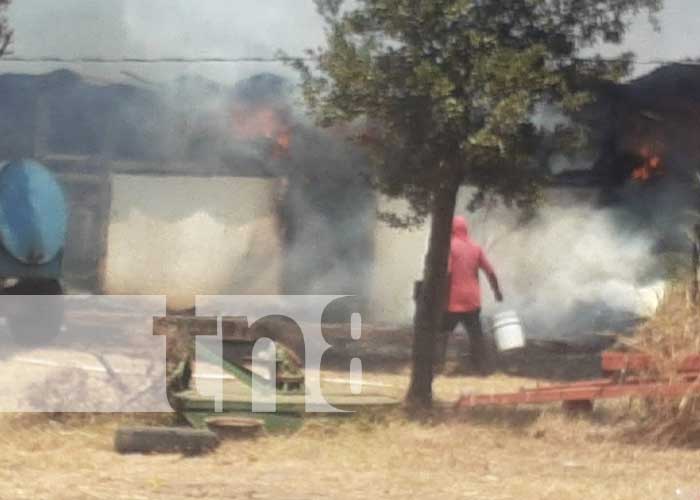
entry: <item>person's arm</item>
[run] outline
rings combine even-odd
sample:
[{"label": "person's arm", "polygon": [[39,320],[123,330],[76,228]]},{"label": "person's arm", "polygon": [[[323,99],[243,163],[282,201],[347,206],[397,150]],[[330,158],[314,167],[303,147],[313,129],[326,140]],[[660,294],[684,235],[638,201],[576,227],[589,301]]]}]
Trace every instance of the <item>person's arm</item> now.
[{"label": "person's arm", "polygon": [[498,280],[497,276],[493,267],[482,250],[481,250],[479,254],[479,266],[486,274],[489,281],[490,286],[494,294],[495,298],[498,302],[503,302],[503,297]]}]

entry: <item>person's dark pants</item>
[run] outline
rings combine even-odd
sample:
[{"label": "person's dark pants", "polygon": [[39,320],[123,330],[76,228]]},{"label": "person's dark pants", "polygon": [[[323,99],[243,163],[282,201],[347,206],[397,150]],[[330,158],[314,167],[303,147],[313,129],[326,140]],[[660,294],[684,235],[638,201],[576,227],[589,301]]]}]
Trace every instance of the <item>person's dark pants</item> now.
[{"label": "person's dark pants", "polygon": [[444,367],[446,356],[449,337],[457,325],[460,321],[466,329],[469,336],[469,341],[470,353],[465,352],[463,347],[464,343],[460,343],[460,355],[463,370],[467,358],[471,357],[472,365],[477,369],[480,374],[485,375],[490,372],[486,345],[481,323],[480,314],[481,310],[477,309],[469,312],[447,312],[443,313],[442,324],[436,343],[435,364],[437,372],[441,371]]}]

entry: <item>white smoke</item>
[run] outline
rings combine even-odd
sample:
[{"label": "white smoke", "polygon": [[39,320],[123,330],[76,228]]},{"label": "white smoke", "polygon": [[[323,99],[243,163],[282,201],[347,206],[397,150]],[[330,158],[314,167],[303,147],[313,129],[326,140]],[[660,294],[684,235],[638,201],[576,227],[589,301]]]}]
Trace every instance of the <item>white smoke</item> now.
[{"label": "white smoke", "polygon": [[[458,212],[468,219],[472,239],[482,246],[497,272],[506,300],[504,304],[496,304],[485,279],[481,279],[484,311],[486,317],[500,310],[513,309],[519,313],[530,337],[556,337],[588,334],[623,325],[637,317],[648,314],[658,300],[657,293],[661,293],[652,250],[654,239],[642,233],[626,230],[620,225],[616,210],[596,208],[593,193],[550,191],[537,216],[528,222],[521,222],[518,213],[501,205],[489,206],[471,214],[465,209],[471,196],[471,190],[463,189],[459,195]],[[373,311],[377,321],[410,323],[414,309],[411,293],[414,281],[421,277],[429,229],[428,223],[412,230],[395,230],[381,224],[376,232],[377,246],[373,276]],[[383,199],[381,208],[405,213],[407,207]]]},{"label": "white smoke", "polygon": [[497,270],[507,300],[504,306],[495,306],[491,300],[486,301],[488,311],[505,307],[517,310],[525,322],[531,336],[559,336],[589,334],[623,324],[627,321],[648,313],[649,306],[648,287],[654,284],[652,279],[655,261],[652,254],[653,240],[644,234],[625,230],[619,223],[615,210],[596,208],[593,203],[582,202],[558,193],[559,203],[544,206],[536,217],[527,223],[517,224],[515,216],[502,209],[474,215],[473,233],[476,240],[481,241],[486,252]]}]

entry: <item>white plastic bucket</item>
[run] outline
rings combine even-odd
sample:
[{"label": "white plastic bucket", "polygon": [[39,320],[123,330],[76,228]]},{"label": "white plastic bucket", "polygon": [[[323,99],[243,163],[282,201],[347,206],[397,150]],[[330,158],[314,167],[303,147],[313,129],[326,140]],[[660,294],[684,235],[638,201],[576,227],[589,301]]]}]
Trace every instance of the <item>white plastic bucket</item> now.
[{"label": "white plastic bucket", "polygon": [[493,320],[493,327],[492,329],[498,350],[502,352],[522,348],[525,346],[525,339],[520,319],[515,311],[506,311],[494,315]]}]

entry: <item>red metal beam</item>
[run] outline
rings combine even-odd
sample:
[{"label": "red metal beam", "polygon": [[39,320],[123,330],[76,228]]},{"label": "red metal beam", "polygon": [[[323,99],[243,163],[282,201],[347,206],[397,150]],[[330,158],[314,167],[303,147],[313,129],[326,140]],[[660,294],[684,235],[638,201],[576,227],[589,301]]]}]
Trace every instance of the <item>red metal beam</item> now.
[{"label": "red metal beam", "polygon": [[678,372],[682,377],[678,381],[642,379],[634,375],[653,367],[653,360],[651,356],[640,353],[603,352],[602,357],[602,369],[604,373],[628,373],[633,375],[625,377],[624,381],[617,381],[611,378],[597,379],[525,389],[513,393],[464,395],[454,404],[458,408],[467,408],[479,406],[503,406],[523,404],[541,404],[557,402],[590,401],[597,399],[609,399],[633,396],[640,397],[681,397],[690,393],[700,393],[700,354],[688,356],[679,366]]},{"label": "red metal beam", "polygon": [[[653,368],[654,363],[652,357],[646,354],[640,353],[602,352],[601,368],[604,373],[614,373],[621,372],[636,373]],[[678,370],[679,373],[687,373],[700,372],[700,354],[688,355],[679,365]]]},{"label": "red metal beam", "polygon": [[645,354],[637,353],[607,352],[603,352],[601,356],[601,368],[604,373],[629,372],[639,372],[651,368],[653,364],[651,356]]},{"label": "red metal beam", "polygon": [[639,382],[617,383],[611,380],[603,381],[597,380],[561,385],[530,389],[523,389],[518,392],[497,394],[475,395],[463,395],[456,403],[456,408],[467,408],[479,406],[503,406],[523,404],[541,404],[568,401],[580,401],[600,399],[610,399],[630,396],[645,397],[681,397],[689,393],[700,393],[700,385],[697,379],[693,378],[680,382]]}]

